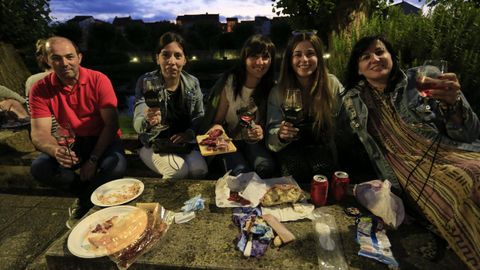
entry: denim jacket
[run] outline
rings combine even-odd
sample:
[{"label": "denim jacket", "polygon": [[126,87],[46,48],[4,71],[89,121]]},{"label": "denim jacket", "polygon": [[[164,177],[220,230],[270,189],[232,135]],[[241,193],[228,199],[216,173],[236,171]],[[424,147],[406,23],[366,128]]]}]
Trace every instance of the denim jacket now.
[{"label": "denim jacket", "polygon": [[[190,115],[190,128],[185,131],[193,141],[198,125],[204,115],[203,99],[203,95],[201,91],[199,82],[197,78],[184,71],[181,72],[180,87],[182,93],[183,101]],[[158,76],[162,76],[160,70],[154,70],[156,71],[149,72],[141,76],[138,80],[136,85],[135,94],[134,116],[133,125],[136,132],[140,134],[140,139],[145,146],[148,146],[148,140],[147,136],[152,136],[152,134],[147,134],[148,130],[148,126],[144,114],[145,109],[148,107],[145,103],[144,95],[143,82],[144,78]],[[153,134],[154,137],[159,134]]]},{"label": "denim jacket", "polygon": [[[438,134],[441,134],[443,143],[458,149],[477,152],[480,151],[480,140],[478,140],[480,133],[480,123],[478,117],[472,110],[465,97],[461,94],[463,118],[463,125],[457,126],[444,116],[438,104],[435,100],[428,100],[431,107],[431,113],[423,113],[418,111],[418,106],[423,102],[417,91],[415,84],[415,77],[416,69],[409,69],[406,74],[400,71],[402,77],[391,92],[387,93],[394,106],[395,110],[405,122],[416,128],[416,130],[426,138],[433,140]],[[341,115],[349,126],[352,132],[358,136],[369,156],[376,168],[378,176],[384,179],[389,179],[398,188],[398,183],[397,179],[382,153],[382,151],[373,138],[368,132],[367,128],[368,116],[368,109],[361,97],[359,93],[368,87],[364,81],[360,81],[357,86],[343,93],[343,103]]]}]

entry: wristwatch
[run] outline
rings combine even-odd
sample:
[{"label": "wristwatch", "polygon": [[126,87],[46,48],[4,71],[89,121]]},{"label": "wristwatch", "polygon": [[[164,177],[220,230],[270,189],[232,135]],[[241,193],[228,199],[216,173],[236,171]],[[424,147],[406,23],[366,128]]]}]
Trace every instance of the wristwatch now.
[{"label": "wristwatch", "polygon": [[99,157],[93,154],[92,154],[89,159],[89,163],[90,162],[93,164],[97,164]]}]

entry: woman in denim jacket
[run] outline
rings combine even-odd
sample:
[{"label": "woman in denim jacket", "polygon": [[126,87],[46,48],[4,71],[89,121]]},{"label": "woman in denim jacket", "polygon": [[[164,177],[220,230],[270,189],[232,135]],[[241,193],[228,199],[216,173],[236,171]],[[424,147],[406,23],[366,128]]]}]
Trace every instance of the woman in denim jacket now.
[{"label": "woman in denim jacket", "polygon": [[420,110],[423,100],[415,86],[416,69],[408,70],[406,74],[399,69],[397,57],[389,42],[379,36],[371,36],[360,39],[353,48],[347,68],[346,89],[343,98],[343,103],[348,122],[354,134],[358,136],[376,169],[379,177],[390,180],[397,188],[401,188],[405,203],[411,204],[422,213],[465,263],[472,269],[480,267],[480,193],[479,189],[480,167],[480,143],[478,139],[480,132],[479,120],[460,91],[460,83],[454,73],[446,73],[437,78],[435,89],[428,89],[430,111]]},{"label": "woman in denim jacket", "polygon": [[[156,59],[159,69],[142,75],[137,81],[135,93],[134,128],[140,134],[139,138],[144,145],[139,152],[140,158],[148,167],[165,178],[201,178],[207,174],[207,163],[196,149],[185,154],[165,153],[155,153],[151,147],[155,140],[162,138],[166,139],[175,144],[188,143],[194,140],[196,127],[204,114],[203,103],[203,98],[198,79],[182,70],[187,61],[185,53],[185,46],[183,38],[176,33],[168,32],[160,37],[156,55]],[[145,102],[144,80],[157,77],[166,89],[164,92],[167,116],[163,119],[159,108],[149,108]],[[168,125],[168,129],[160,132],[157,127],[160,123]]]}]

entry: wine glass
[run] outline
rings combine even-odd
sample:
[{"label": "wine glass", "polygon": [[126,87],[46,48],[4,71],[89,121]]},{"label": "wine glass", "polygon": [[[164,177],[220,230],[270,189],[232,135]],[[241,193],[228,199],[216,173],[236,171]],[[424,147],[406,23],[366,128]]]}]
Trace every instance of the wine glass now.
[{"label": "wine glass", "polygon": [[248,137],[248,131],[249,129],[253,129],[255,127],[255,123],[256,113],[258,108],[254,101],[254,100],[251,96],[246,107],[241,108],[237,112],[237,114],[239,118],[241,127],[242,127],[241,134],[244,141],[248,143],[255,143],[259,140],[253,140]]},{"label": "wine glass", "polygon": [[75,134],[70,124],[68,123],[64,123],[60,125],[59,125],[56,130],[54,134],[55,139],[56,138],[57,142],[60,146],[64,146],[67,148],[67,152],[73,164],[73,158],[71,154],[71,151],[75,142]]},{"label": "wine glass", "polygon": [[431,108],[428,103],[429,95],[428,91],[437,87],[437,77],[446,72],[448,63],[444,60],[426,60],[422,66],[418,68],[416,76],[416,87],[423,99],[423,104],[418,107],[418,111],[427,113],[431,112]]},{"label": "wine glass", "polygon": [[169,128],[169,126],[165,123],[167,114],[167,110],[166,108],[167,104],[166,99],[166,90],[163,84],[159,78],[155,76],[156,77],[147,77],[143,79],[144,96],[146,105],[151,108],[160,110],[160,123],[152,128],[152,131],[160,132]]},{"label": "wine glass", "polygon": [[[287,88],[283,105],[282,104],[282,109],[284,116],[285,121],[293,124],[294,125],[298,125],[301,121],[303,117],[303,112],[302,93],[300,89],[296,88]],[[297,135],[294,140],[298,139],[298,133]]]}]

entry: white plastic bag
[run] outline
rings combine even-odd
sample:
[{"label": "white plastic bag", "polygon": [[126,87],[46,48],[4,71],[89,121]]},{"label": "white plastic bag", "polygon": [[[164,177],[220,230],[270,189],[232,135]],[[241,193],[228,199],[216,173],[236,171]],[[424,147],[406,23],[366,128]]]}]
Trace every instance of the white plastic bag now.
[{"label": "white plastic bag", "polygon": [[375,215],[383,219],[384,223],[394,228],[396,228],[403,222],[405,215],[404,205],[401,199],[390,191],[391,187],[391,183],[387,180],[383,181],[379,180],[370,181],[355,185],[353,192],[358,202]]}]

